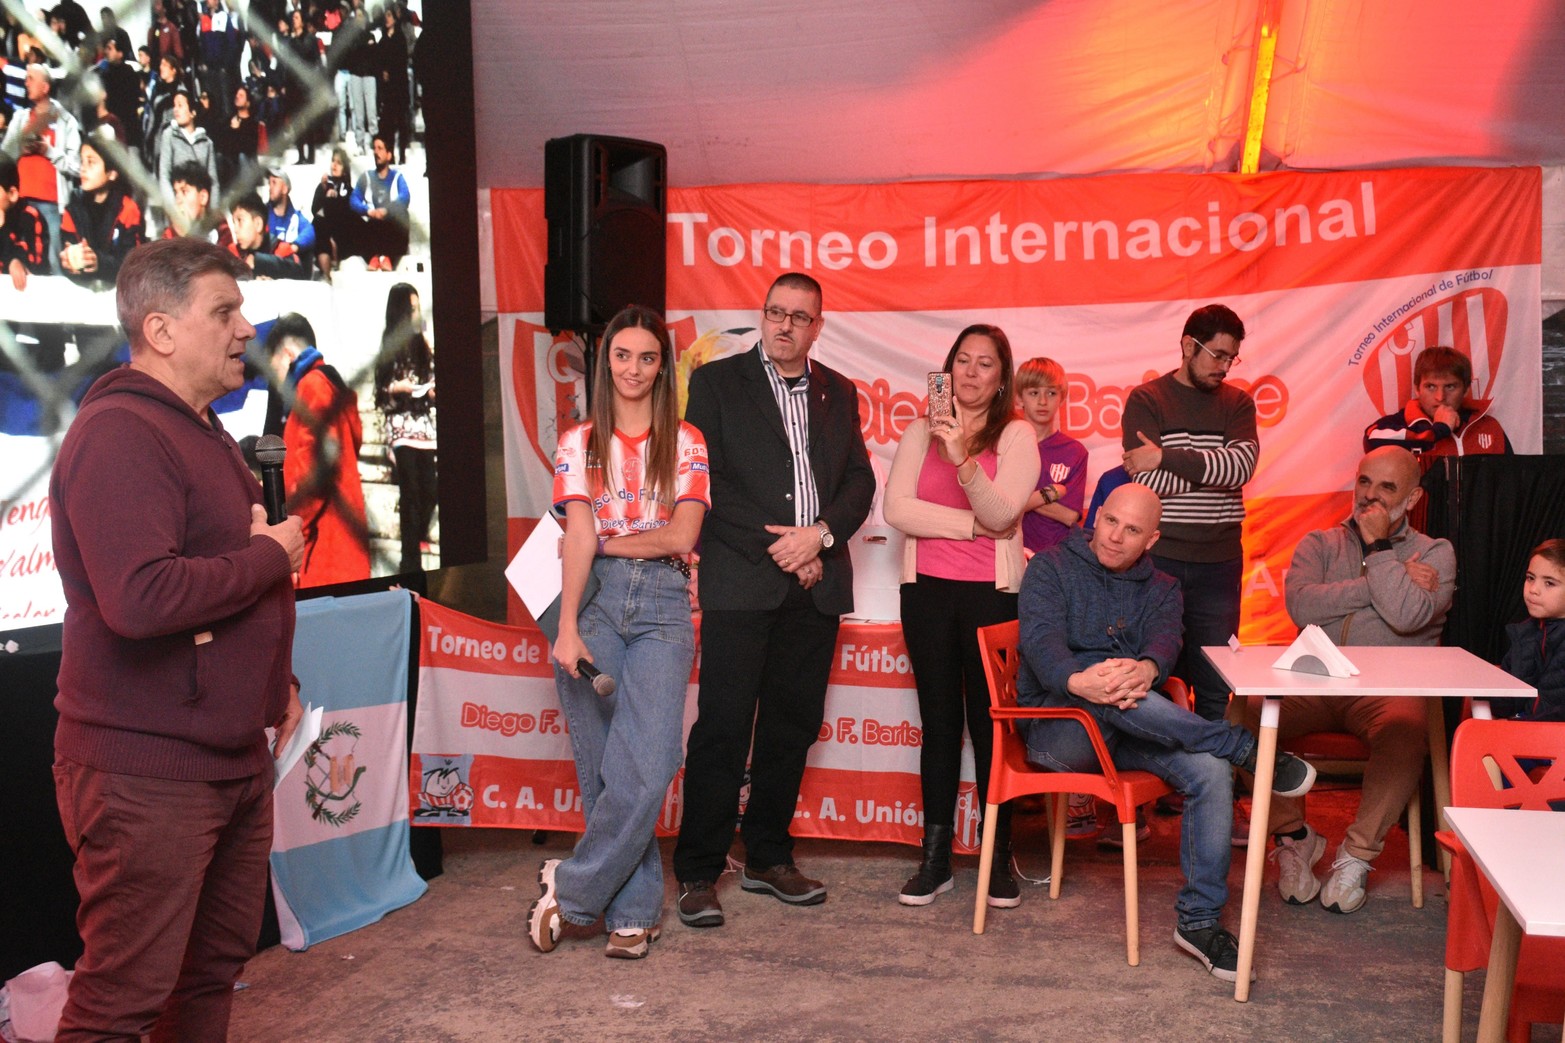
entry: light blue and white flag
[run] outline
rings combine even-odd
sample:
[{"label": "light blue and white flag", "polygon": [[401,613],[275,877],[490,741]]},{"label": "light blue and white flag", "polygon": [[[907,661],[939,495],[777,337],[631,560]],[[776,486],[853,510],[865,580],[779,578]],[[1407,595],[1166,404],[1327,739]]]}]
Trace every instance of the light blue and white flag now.
[{"label": "light blue and white flag", "polygon": [[296,951],[371,923],[422,896],[427,886],[414,870],[409,852],[407,726],[406,701],[410,631],[410,595],[402,590],[351,597],[315,599],[299,603],[293,665],[301,684],[301,698],[325,709],[321,737],[277,789],[271,870],[283,945]]}]

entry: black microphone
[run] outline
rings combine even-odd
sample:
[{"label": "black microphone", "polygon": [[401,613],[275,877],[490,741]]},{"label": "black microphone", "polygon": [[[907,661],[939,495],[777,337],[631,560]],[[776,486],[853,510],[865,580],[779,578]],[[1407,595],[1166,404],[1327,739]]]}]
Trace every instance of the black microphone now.
[{"label": "black microphone", "polygon": [[614,693],[617,687],[614,679],[598,670],[593,664],[579,657],[577,664],[577,669],[590,680],[596,694],[601,697],[605,697]]},{"label": "black microphone", "polygon": [[255,458],[260,464],[264,503],[266,507],[268,524],[275,525],[282,523],[287,517],[283,469],[286,452],[284,440],[276,434],[264,434],[256,441],[254,451]]}]

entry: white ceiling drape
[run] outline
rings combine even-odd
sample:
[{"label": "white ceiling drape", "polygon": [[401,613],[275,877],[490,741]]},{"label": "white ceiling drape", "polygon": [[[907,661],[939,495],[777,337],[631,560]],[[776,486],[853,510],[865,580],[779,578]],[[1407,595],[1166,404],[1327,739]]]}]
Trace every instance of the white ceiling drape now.
[{"label": "white ceiling drape", "polygon": [[[836,0],[473,0],[478,180],[483,187],[541,187],[545,140],[584,131],[652,140],[668,146],[671,183],[682,186],[760,182],[820,183],[1090,175],[1109,171],[1234,171],[1250,106],[1252,72],[1263,6],[1274,12],[1277,48],[1263,139],[1262,168],[1325,169],[1441,164],[1565,164],[1565,3],[1560,0],[1270,0],[900,0],[892,4]],[[1565,212],[1559,169],[1545,176],[1544,298],[1565,299]]]}]

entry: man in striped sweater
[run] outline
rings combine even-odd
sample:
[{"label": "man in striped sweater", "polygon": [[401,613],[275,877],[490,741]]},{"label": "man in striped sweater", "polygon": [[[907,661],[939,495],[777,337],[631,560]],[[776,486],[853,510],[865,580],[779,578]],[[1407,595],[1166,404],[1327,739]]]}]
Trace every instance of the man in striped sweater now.
[{"label": "man in striped sweater", "polygon": [[1139,386],[1127,398],[1122,429],[1123,465],[1134,480],[1151,488],[1163,500],[1162,536],[1153,559],[1156,568],[1178,579],[1184,594],[1184,648],[1173,672],[1194,688],[1196,713],[1210,721],[1224,717],[1228,688],[1199,650],[1202,645],[1223,645],[1239,628],[1243,555],[1241,533],[1244,510],[1242,490],[1253,474],[1259,451],[1255,402],[1248,393],[1225,383],[1228,373],[1237,364],[1246,329],[1238,316],[1225,305],[1213,303],[1196,310],[1187,319],[1180,339],[1181,363],[1175,370]]}]

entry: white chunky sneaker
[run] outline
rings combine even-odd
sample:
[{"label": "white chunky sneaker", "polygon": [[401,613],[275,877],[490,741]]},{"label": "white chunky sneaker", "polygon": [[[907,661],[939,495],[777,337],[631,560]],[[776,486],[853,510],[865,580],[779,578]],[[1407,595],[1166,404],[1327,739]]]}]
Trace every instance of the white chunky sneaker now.
[{"label": "white chunky sneaker", "polygon": [[1313,866],[1324,854],[1326,839],[1306,824],[1306,837],[1297,840],[1286,836],[1274,835],[1274,849],[1267,857],[1279,865],[1279,892],[1288,904],[1301,905],[1309,903],[1320,893],[1322,885],[1313,872]]},{"label": "white chunky sneaker", "polygon": [[1321,897],[1322,904],[1330,911],[1343,914],[1351,913],[1361,908],[1366,899],[1367,874],[1373,869],[1370,863],[1347,853],[1344,848],[1339,847],[1331,872],[1322,888]]}]

